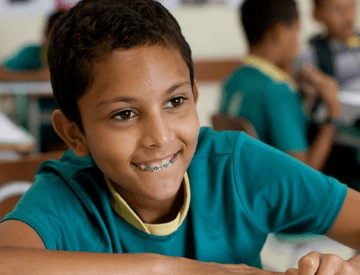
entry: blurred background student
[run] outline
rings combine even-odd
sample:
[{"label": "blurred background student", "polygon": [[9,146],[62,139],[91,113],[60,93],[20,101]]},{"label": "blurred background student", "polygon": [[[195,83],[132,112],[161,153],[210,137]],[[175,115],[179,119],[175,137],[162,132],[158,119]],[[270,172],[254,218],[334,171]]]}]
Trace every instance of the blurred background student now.
[{"label": "blurred background student", "polygon": [[337,159],[337,166],[327,170],[327,162],[332,153],[333,143],[336,131],[335,122],[340,116],[340,105],[337,95],[338,86],[331,77],[314,68],[305,68],[303,73],[307,75],[318,88],[317,92],[327,109],[328,116],[318,126],[318,130],[309,144],[307,136],[310,124],[309,119],[305,112],[301,96],[298,90],[298,86],[291,76],[299,44],[298,40],[300,25],[299,15],[295,0],[280,0],[276,1],[260,0],[256,1],[245,0],[240,10],[242,23],[249,45],[249,54],[242,60],[242,64],[233,74],[228,77],[223,86],[219,112],[226,114],[231,117],[245,117],[254,127],[258,135],[259,139],[299,160],[317,170],[325,172],[339,179],[355,189],[360,190],[360,170],[355,160],[351,160],[349,164],[346,159]]},{"label": "blurred background student", "polygon": [[314,7],[313,18],[324,27],[324,30],[310,39],[305,47],[301,50],[297,66],[305,64],[310,64],[318,68],[326,74],[335,78],[338,82],[341,90],[347,91],[350,90],[360,91],[360,41],[359,34],[355,28],[356,18],[356,4],[355,0],[313,0]]},{"label": "blurred background student", "polygon": [[0,81],[50,81],[50,75],[47,62],[47,49],[53,27],[59,17],[67,11],[64,9],[60,9],[51,14],[48,18],[44,31],[42,44],[31,44],[25,45],[17,52],[3,61],[0,67]]},{"label": "blurred background student", "polygon": [[[29,44],[25,45],[17,52],[3,61],[0,67],[0,81],[50,81],[50,74],[47,62],[47,48],[55,22],[59,19],[61,15],[65,13],[67,9],[59,9],[49,15],[43,33],[43,42],[40,44]],[[53,129],[52,124],[42,124],[40,131],[40,149],[42,152],[54,150],[62,150],[65,146],[63,142]],[[28,122],[27,118],[28,106],[26,96],[17,96],[17,116],[21,119],[18,119],[19,124],[26,129],[28,129]],[[54,98],[43,98],[39,100],[40,110],[54,110],[59,108]]]}]

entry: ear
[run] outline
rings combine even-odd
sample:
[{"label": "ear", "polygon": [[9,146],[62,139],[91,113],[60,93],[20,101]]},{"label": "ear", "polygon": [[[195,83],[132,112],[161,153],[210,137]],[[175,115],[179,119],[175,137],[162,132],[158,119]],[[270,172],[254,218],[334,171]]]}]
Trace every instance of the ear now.
[{"label": "ear", "polygon": [[58,109],[53,112],[52,119],[53,126],[56,132],[64,141],[74,152],[77,157],[83,157],[89,154],[89,152],[84,133],[83,133],[75,123],[67,119],[60,109]]},{"label": "ear", "polygon": [[199,96],[199,92],[197,82],[194,78],[193,92],[195,104],[197,104],[197,103]]}]

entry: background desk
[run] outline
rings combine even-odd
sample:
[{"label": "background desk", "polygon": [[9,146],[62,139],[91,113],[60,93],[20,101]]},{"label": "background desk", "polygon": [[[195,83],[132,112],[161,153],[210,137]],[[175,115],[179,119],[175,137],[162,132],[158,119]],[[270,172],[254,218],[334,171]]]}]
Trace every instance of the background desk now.
[{"label": "background desk", "polygon": [[[50,82],[0,82],[0,96],[12,96],[23,95],[27,96],[29,102],[28,121],[29,126],[29,130],[33,137],[38,141],[39,141],[40,133],[40,127],[42,123],[51,123],[51,118],[52,112],[48,112],[40,111],[39,99],[44,98],[52,98],[52,90]],[[35,151],[40,152],[39,143],[37,141]]]},{"label": "background desk", "polygon": [[341,114],[340,123],[338,127],[338,133],[335,141],[339,144],[344,145],[354,146],[355,147],[360,148],[360,129],[354,127],[354,122],[358,119],[360,119],[360,91],[339,91],[339,100],[341,104]]}]

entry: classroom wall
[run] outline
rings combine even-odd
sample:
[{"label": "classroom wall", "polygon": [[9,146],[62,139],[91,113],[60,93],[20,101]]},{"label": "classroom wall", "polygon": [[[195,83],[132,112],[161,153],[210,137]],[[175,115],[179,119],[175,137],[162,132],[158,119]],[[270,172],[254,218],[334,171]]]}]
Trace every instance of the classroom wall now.
[{"label": "classroom wall", "polygon": [[[239,27],[237,11],[236,7],[210,5],[206,6],[179,8],[172,11],[182,27],[185,36],[192,47],[194,59],[231,58],[241,56],[246,52],[247,48],[245,39],[242,32]],[[4,58],[15,51],[25,43],[36,43],[41,41],[43,31],[42,27],[45,21],[46,15],[32,14],[30,15],[16,15],[0,16],[0,59]],[[304,41],[309,35],[315,31],[318,27],[311,19],[311,0],[298,0],[302,21],[301,40]]]},{"label": "classroom wall", "polygon": [[[179,8],[172,11],[172,12],[179,22],[182,28],[184,35],[192,48],[194,60],[225,59],[230,59],[239,58],[245,54],[247,50],[247,44],[238,20],[237,8],[225,6],[206,6]],[[0,16],[0,60],[14,52],[25,43],[37,43],[41,41],[43,31],[42,27],[46,19],[46,15],[41,15],[15,16]],[[198,105],[198,111],[201,125],[205,126],[210,124],[210,117],[216,110],[219,101],[220,83],[199,83],[200,97]],[[321,29],[319,25],[312,20],[312,9],[311,0],[298,0],[301,19],[301,24],[300,43],[302,44],[306,41],[308,37]],[[357,0],[358,10],[360,10],[360,1]]]}]

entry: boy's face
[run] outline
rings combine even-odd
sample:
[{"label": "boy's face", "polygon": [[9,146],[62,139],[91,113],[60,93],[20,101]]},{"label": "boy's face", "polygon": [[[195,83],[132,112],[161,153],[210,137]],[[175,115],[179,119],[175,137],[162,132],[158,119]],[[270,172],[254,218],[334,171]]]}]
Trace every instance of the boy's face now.
[{"label": "boy's face", "polygon": [[[99,62],[94,64],[94,82],[86,95],[79,100],[78,104],[84,129],[84,141],[95,162],[99,167],[110,179],[117,190],[127,201],[132,200],[136,203],[147,201],[153,202],[170,200],[175,198],[183,179],[184,174],[195,152],[199,130],[199,123],[195,104],[198,96],[197,86],[194,84],[194,95],[191,86],[188,66],[176,49],[159,45],[152,46],[141,46],[126,50],[119,49],[112,52]],[[153,172],[159,165],[165,167],[159,171]]]},{"label": "boy's face", "polygon": [[322,0],[319,7],[314,11],[314,15],[315,19],[322,23],[326,26],[329,36],[335,38],[339,39],[344,40],[354,35],[356,16],[356,5],[355,0]]}]

